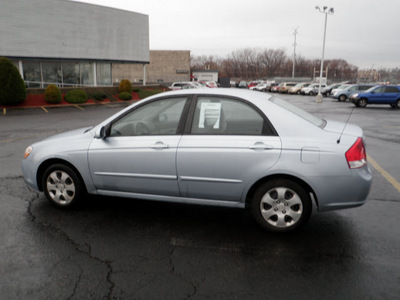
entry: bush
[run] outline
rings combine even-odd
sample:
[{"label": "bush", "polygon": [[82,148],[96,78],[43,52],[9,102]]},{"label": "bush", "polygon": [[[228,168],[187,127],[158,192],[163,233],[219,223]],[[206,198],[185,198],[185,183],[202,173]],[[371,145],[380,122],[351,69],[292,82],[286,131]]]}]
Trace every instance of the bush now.
[{"label": "bush", "polygon": [[138,94],[138,95],[140,99],[144,99],[145,98],[156,94],[164,92],[161,90],[140,90]]},{"label": "bush", "polygon": [[62,95],[60,90],[56,85],[50,84],[52,85],[47,86],[45,90],[44,96],[47,103],[53,103],[53,104],[57,103],[61,103],[62,99]]},{"label": "bush", "polygon": [[121,100],[131,100],[132,98],[132,94],[128,92],[120,92],[122,93],[118,93],[120,94],[118,95]]},{"label": "bush", "polygon": [[19,104],[25,101],[26,93],[25,84],[18,70],[14,64],[8,59],[4,57],[0,57],[0,105],[14,105]]},{"label": "bush", "polygon": [[132,92],[138,93],[140,90],[139,88],[134,88],[133,87]]},{"label": "bush", "polygon": [[99,101],[101,101],[107,98],[107,95],[103,92],[96,92],[93,94],[93,98]]},{"label": "bush", "polygon": [[80,90],[70,90],[65,96],[65,101],[75,104],[78,103],[83,103],[87,102],[88,98],[87,94],[84,91]]},{"label": "bush", "polygon": [[126,79],[124,79],[119,83],[119,87],[118,91],[119,93],[126,92],[132,93],[132,85],[130,81]]}]

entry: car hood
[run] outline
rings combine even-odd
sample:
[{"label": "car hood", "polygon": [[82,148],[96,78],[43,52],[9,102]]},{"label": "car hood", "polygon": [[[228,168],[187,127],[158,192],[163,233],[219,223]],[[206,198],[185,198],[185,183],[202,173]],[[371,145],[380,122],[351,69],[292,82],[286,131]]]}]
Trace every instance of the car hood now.
[{"label": "car hood", "polygon": [[362,137],[363,133],[362,129],[358,126],[350,123],[347,123],[330,120],[326,120],[327,122],[326,127],[325,125],[324,130],[330,132],[339,134],[339,135],[343,133],[343,134],[352,136],[361,137]]},{"label": "car hood", "polygon": [[79,136],[81,136],[86,133],[89,133],[90,135],[90,129],[94,128],[93,127],[94,126],[88,127],[87,127],[61,133],[50,137],[42,141],[47,141],[60,139],[75,138]]}]

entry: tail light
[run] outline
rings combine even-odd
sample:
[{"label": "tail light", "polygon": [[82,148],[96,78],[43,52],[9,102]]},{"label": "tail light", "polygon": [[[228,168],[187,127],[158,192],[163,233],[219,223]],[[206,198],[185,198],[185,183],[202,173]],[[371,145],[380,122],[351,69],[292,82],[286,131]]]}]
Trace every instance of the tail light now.
[{"label": "tail light", "polygon": [[366,165],[367,164],[367,160],[365,148],[362,138],[358,138],[357,140],[346,153],[345,155],[350,169],[360,168]]}]

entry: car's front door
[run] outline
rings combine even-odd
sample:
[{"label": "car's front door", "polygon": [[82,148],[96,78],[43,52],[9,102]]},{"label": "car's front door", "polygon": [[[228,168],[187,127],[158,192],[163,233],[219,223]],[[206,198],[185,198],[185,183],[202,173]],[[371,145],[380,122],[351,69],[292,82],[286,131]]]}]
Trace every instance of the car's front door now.
[{"label": "car's front door", "polygon": [[145,194],[153,194],[173,196],[179,196],[179,190],[177,182],[176,163],[176,156],[177,146],[181,137],[179,130],[187,98],[167,98],[147,103],[131,111],[122,117],[112,122],[109,132],[104,139],[94,139],[90,147],[88,155],[90,170],[94,184],[98,190]]},{"label": "car's front door", "polygon": [[275,131],[264,116],[247,102],[236,99],[202,96],[197,99],[192,122],[189,131],[180,140],[177,156],[177,165],[180,191],[183,197],[229,201],[240,201],[245,187],[277,162],[281,152],[281,142]]}]

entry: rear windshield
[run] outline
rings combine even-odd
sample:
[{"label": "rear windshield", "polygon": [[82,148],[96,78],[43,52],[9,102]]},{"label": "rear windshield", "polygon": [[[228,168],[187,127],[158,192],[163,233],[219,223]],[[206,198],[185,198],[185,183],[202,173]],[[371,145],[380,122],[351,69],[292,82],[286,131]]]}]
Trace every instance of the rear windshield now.
[{"label": "rear windshield", "polygon": [[327,123],[325,120],[315,116],[279,98],[275,98],[273,97],[269,99],[271,100],[270,101],[279,106],[293,113],[307,121],[321,128],[325,127]]}]

